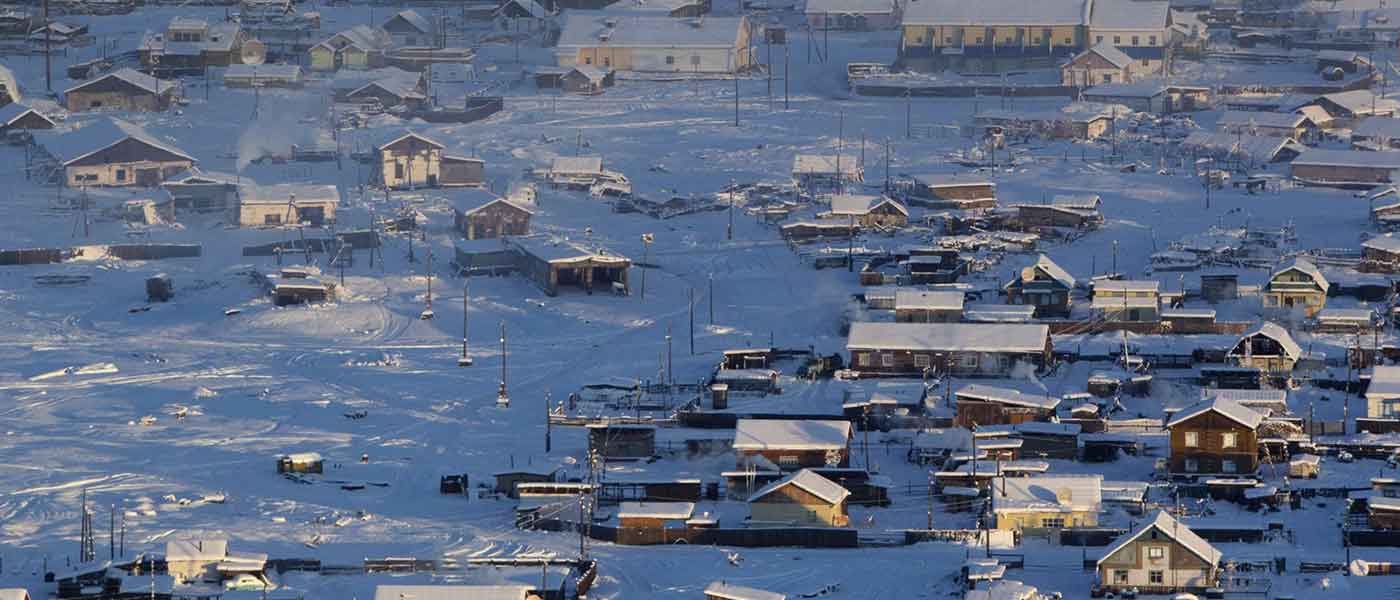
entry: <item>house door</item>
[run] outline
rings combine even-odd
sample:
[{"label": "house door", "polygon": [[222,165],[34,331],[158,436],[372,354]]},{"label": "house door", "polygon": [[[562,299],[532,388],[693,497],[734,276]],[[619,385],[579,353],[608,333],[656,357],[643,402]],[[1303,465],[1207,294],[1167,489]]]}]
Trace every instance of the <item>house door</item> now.
[{"label": "house door", "polygon": [[437,187],[439,178],[438,174],[431,173],[427,175],[427,187]]},{"label": "house door", "polygon": [[136,169],[136,184],[145,187],[154,187],[159,185],[160,181],[160,171],[156,168],[143,169]]}]

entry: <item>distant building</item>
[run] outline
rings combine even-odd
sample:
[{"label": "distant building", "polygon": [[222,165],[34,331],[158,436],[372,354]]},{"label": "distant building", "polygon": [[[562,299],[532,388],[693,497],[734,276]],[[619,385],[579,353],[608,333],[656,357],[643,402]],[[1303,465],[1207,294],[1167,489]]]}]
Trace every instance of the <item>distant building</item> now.
[{"label": "distant building", "polygon": [[1374,419],[1385,419],[1400,420],[1400,367],[1377,365],[1373,370],[1370,383],[1365,394],[1367,405],[1366,417]]},{"label": "distant building", "polygon": [[1038,318],[1053,317],[1067,317],[1070,313],[1071,293],[1076,284],[1075,278],[1047,256],[1042,254],[1033,264],[1022,269],[1017,276],[1002,286],[1007,295],[1007,303],[1014,305],[1029,305],[1035,308],[1034,316]]},{"label": "distant building", "polygon": [[1200,110],[1207,108],[1210,90],[1205,87],[1170,85],[1148,82],[1125,84],[1103,84],[1082,91],[1082,100],[1089,102],[1123,105],[1135,111],[1162,114]]},{"label": "distant building", "polygon": [[442,143],[415,132],[408,131],[403,133],[393,134],[376,146],[377,161],[380,167],[374,171],[375,179],[384,187],[394,189],[438,187],[441,173],[443,151],[445,147]]},{"label": "distant building", "polygon": [[1156,75],[1164,72],[1164,65],[1169,59],[1172,19],[1169,2],[1165,0],[1088,0],[1091,6],[1086,45],[1111,44],[1132,59],[1129,68],[1134,78]]},{"label": "distant building", "polygon": [[1311,317],[1324,308],[1331,284],[1313,262],[1300,258],[1273,272],[1261,291],[1264,309],[1273,312],[1301,310],[1304,316]]},{"label": "distant building", "polygon": [[373,600],[539,600],[546,597],[547,592],[555,590],[540,591],[533,586],[513,584],[495,584],[491,585],[376,585]]},{"label": "distant building", "polygon": [[992,484],[992,505],[996,528],[1004,530],[1040,529],[1057,529],[1097,527],[1102,501],[1102,475],[1047,476],[1014,477],[998,480]]},{"label": "distant building", "polygon": [[1286,329],[1274,323],[1267,322],[1246,333],[1239,339],[1227,354],[1227,358],[1237,366],[1256,369],[1274,375],[1287,376],[1303,357],[1303,351]]},{"label": "distant building", "polygon": [[732,584],[721,581],[716,581],[707,585],[703,593],[706,600],[787,600],[787,596],[782,594],[754,588]]},{"label": "distant building", "polygon": [[1301,183],[1315,185],[1366,189],[1382,183],[1395,183],[1394,173],[1400,169],[1400,152],[1381,152],[1350,150],[1327,150],[1314,148],[1306,151],[1292,161],[1290,165],[1291,176]]},{"label": "distant building", "polygon": [[1378,150],[1388,150],[1400,148],[1400,119],[1389,117],[1368,117],[1353,126],[1351,138],[1353,147],[1361,149]]},{"label": "distant building", "polygon": [[241,52],[246,36],[237,21],[226,21],[211,23],[204,19],[178,16],[171,19],[164,32],[146,33],[138,47],[138,56],[144,69],[158,72],[195,71],[210,66],[226,66],[242,62]]},{"label": "distant building", "polygon": [[703,17],[678,19],[667,16],[644,16],[590,13],[582,11],[570,11],[565,14],[561,33],[556,46],[557,64],[562,67],[591,66],[627,71],[687,73],[733,73],[749,69],[755,64],[751,27],[746,17]]},{"label": "distant building", "polygon": [[17,103],[23,101],[23,94],[16,78],[13,72],[8,66],[0,65],[0,105],[12,103]]},{"label": "distant building", "polygon": [[300,88],[304,83],[301,67],[297,65],[275,64],[262,64],[258,65],[240,64],[233,64],[224,70],[223,79],[225,87],[233,88],[271,87],[280,88]]},{"label": "distant building", "polygon": [[604,89],[615,85],[615,73],[612,69],[602,68],[586,65],[572,67],[561,76],[559,87],[568,92],[587,95],[593,95],[602,93]]},{"label": "distant building", "polygon": [[475,187],[479,188],[485,185],[485,159],[470,157],[444,152],[441,161],[439,179],[439,185],[446,187]]},{"label": "distant building", "polygon": [[596,288],[624,295],[629,294],[628,275],[631,264],[630,259],[601,248],[593,249],[586,248],[576,243],[536,236],[515,236],[506,239],[506,244],[516,255],[520,272],[533,281],[549,296],[557,295],[562,286],[576,286],[591,294]]},{"label": "distant building", "polygon": [[1133,590],[1145,594],[1170,594],[1180,592],[1201,592],[1216,586],[1220,572],[1221,552],[1164,511],[1159,510],[1152,517],[1113,542],[1096,562],[1099,585],[1112,590]]},{"label": "distant building", "polygon": [[193,166],[188,170],[168,177],[160,184],[177,210],[193,210],[197,212],[212,212],[226,210],[235,204],[238,196],[238,176],[207,172]]},{"label": "distant building", "polygon": [[393,15],[381,25],[381,29],[387,32],[391,38],[393,46],[400,47],[429,47],[438,45],[438,39],[437,26],[415,10],[407,9]]},{"label": "distant building", "polygon": [[851,368],[859,372],[920,375],[928,368],[941,374],[950,370],[955,376],[1005,377],[1019,362],[1039,367],[1050,362],[1052,347],[1048,326],[1029,324],[954,323],[892,323],[858,322],[852,324],[847,343]]},{"label": "distant building", "polygon": [[12,131],[41,130],[53,129],[55,125],[53,120],[39,112],[21,103],[11,103],[0,106],[0,133],[7,133]]},{"label": "distant building", "polygon": [[1059,397],[1040,394],[1027,393],[1019,390],[982,384],[969,384],[958,389],[954,394],[957,408],[954,423],[960,427],[970,428],[974,426],[1015,425],[1028,422],[1049,421],[1054,415],[1061,401]]},{"label": "distant building", "polygon": [[1110,322],[1157,323],[1160,319],[1160,307],[1161,303],[1160,282],[1153,280],[1097,280],[1093,286],[1093,309],[1099,312],[1104,320]]},{"label": "distant building", "polygon": [[901,289],[896,292],[894,308],[896,322],[923,323],[938,323],[959,322],[962,318],[965,296],[961,291],[926,291]]},{"label": "distant building", "polygon": [[1085,48],[1085,31],[1092,9],[1092,0],[1048,0],[1029,4],[1012,0],[986,0],[979,2],[966,2],[959,0],[922,0],[908,3],[903,11],[899,57],[906,62],[926,62],[933,68],[948,68],[973,72],[991,72],[1037,65],[1050,67],[1056,58],[1067,57]]},{"label": "distant building", "polygon": [[847,489],[809,469],[803,469],[760,489],[749,498],[750,522],[768,524],[784,524],[792,526],[845,527],[849,525],[846,502],[851,494]]},{"label": "distant building", "polygon": [[823,420],[740,419],[736,425],[733,446],[736,456],[736,462],[740,468],[752,466],[766,467],[770,470],[792,471],[805,468],[842,467],[848,466],[852,427],[849,421]]},{"label": "distant building", "polygon": [[528,235],[530,228],[530,220],[533,215],[531,211],[506,198],[498,197],[488,191],[481,190],[467,193],[454,201],[454,219],[456,228],[469,240],[493,238],[507,236]]},{"label": "distant building", "polygon": [[842,194],[834,196],[830,199],[831,207],[830,215],[841,220],[848,219],[863,228],[899,228],[908,225],[909,212],[901,203],[889,197],[873,195]]},{"label": "distant building", "polygon": [[305,225],[313,227],[322,227],[334,222],[340,199],[338,188],[334,185],[295,184],[259,185],[249,183],[241,186],[238,201],[238,223],[240,227],[278,227],[286,225]]},{"label": "distant building", "polygon": [[948,208],[970,210],[976,209],[995,208],[997,204],[997,189],[995,183],[985,179],[970,179],[948,174],[915,174],[908,179],[908,200],[911,204],[933,208]]},{"label": "distant building", "polygon": [[64,91],[65,106],[71,112],[107,109],[129,111],[164,111],[171,105],[175,90],[175,83],[159,79],[129,68],[123,68],[71,87]]},{"label": "distant building", "polygon": [[382,29],[365,25],[357,25],[339,32],[312,46],[309,51],[311,60],[310,69],[320,71],[330,71],[346,68],[362,70],[380,66],[385,52],[392,46],[392,39],[388,33]]},{"label": "distant building", "polygon": [[1061,74],[1061,83],[1066,86],[1087,87],[1112,83],[1130,83],[1133,79],[1132,73],[1133,59],[1110,43],[1099,43],[1076,55],[1060,68]]},{"label": "distant building", "polygon": [[1320,128],[1305,115],[1297,113],[1248,111],[1236,111],[1226,110],[1216,124],[1222,132],[1234,134],[1242,133],[1253,135],[1290,138],[1296,140],[1312,139]]},{"label": "distant building", "polygon": [[810,190],[835,189],[842,183],[855,183],[864,181],[863,165],[857,156],[799,154],[794,157],[792,172],[793,181],[802,188]]},{"label": "distant building", "polygon": [[884,30],[896,28],[900,21],[900,3],[890,0],[808,0],[804,9],[807,22],[813,30],[840,30],[853,31]]}]

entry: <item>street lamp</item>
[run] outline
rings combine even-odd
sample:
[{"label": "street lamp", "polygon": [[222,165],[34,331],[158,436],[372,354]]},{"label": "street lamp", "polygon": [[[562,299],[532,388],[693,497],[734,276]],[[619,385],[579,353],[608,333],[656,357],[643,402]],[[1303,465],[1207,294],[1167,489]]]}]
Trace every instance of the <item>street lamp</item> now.
[{"label": "street lamp", "polygon": [[640,298],[645,299],[646,283],[646,271],[649,254],[649,246],[654,240],[653,234],[649,233],[644,233],[641,237],[644,247],[644,254],[641,269],[641,275]]},{"label": "street lamp", "polygon": [[469,287],[466,279],[464,278],[463,312],[462,343],[462,354],[457,363],[459,367],[466,367],[473,365],[473,360],[468,354],[468,319]]},{"label": "street lamp", "polygon": [[506,361],[507,357],[506,348],[506,326],[505,321],[502,321],[500,327],[501,363],[501,371],[497,402],[498,406],[504,408],[508,407],[510,402],[507,392],[506,381]]}]

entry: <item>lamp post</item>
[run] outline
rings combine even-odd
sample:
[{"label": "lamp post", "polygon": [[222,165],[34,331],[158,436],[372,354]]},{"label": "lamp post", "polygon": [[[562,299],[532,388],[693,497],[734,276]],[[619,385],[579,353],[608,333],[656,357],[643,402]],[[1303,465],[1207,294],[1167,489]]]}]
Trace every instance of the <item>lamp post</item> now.
[{"label": "lamp post", "polygon": [[644,300],[646,288],[646,265],[649,255],[649,246],[654,240],[653,234],[649,233],[644,233],[641,237],[644,247],[644,253],[641,270],[640,298]]},{"label": "lamp post", "polygon": [[509,406],[510,401],[507,392],[506,366],[507,364],[506,335],[506,323],[502,321],[500,327],[501,365],[501,370],[497,401],[498,406],[504,408]]},{"label": "lamp post", "polygon": [[462,337],[462,353],[457,362],[459,367],[466,367],[473,365],[473,360],[468,354],[468,319],[469,287],[466,279],[464,279],[463,298]]}]

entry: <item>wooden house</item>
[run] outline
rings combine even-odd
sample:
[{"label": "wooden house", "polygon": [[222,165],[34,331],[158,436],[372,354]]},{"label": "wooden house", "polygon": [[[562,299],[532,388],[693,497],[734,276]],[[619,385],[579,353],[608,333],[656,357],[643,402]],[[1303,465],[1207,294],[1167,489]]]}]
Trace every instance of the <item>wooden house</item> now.
[{"label": "wooden house", "polygon": [[1362,259],[1369,271],[1392,272],[1400,271],[1400,238],[1396,238],[1391,234],[1373,236],[1362,243]]},{"label": "wooden house", "polygon": [[848,527],[847,499],[852,494],[840,485],[808,469],[803,469],[760,489],[748,499],[751,523],[774,524],[813,527]]},{"label": "wooden house", "polygon": [[1169,85],[1149,82],[1122,84],[1103,84],[1084,90],[1081,96],[1083,101],[1114,105],[1123,105],[1134,111],[1158,114],[1167,114],[1179,112],[1187,112],[1204,109],[1209,101],[1209,88],[1204,87]]},{"label": "wooden house", "polygon": [[1307,185],[1371,188],[1377,184],[1394,182],[1392,175],[1400,166],[1400,153],[1353,150],[1327,150],[1314,148],[1302,153],[1289,164],[1292,179]]},{"label": "wooden house", "polygon": [[0,135],[7,135],[12,132],[53,129],[56,125],[53,120],[39,112],[21,103],[9,103],[0,108]]},{"label": "wooden house", "polygon": [[1132,58],[1107,41],[1095,45],[1071,58],[1068,62],[1060,67],[1062,85],[1074,87],[1089,87],[1102,84],[1117,83],[1128,83],[1132,81]]},{"label": "wooden house", "polygon": [[210,66],[227,66],[242,62],[241,51],[247,36],[237,21],[230,20],[212,23],[206,19],[177,16],[171,19],[164,31],[149,32],[144,36],[137,49],[138,57],[144,70],[159,73],[193,73],[201,71]]},{"label": "wooden house", "polygon": [[655,442],[656,428],[651,425],[617,424],[604,423],[587,425],[589,448],[590,453],[594,453],[606,460],[636,460],[650,458],[656,454]]},{"label": "wooden house", "polygon": [[185,171],[195,165],[195,159],[169,143],[159,140],[135,124],[115,119],[100,119],[69,131],[50,130],[36,134],[35,140],[41,152],[48,156],[61,170],[63,184],[69,187],[104,186],[132,186],[153,187],[158,185],[166,178]]},{"label": "wooden house", "polygon": [[1086,141],[1100,138],[1111,130],[1113,119],[1110,114],[1086,112],[1072,113],[1053,110],[1039,111],[993,109],[983,109],[974,116],[974,123],[982,130],[991,133],[996,130],[1009,137],[1037,137],[1047,139],[1062,139]]},{"label": "wooden house", "polygon": [[1374,419],[1400,419],[1400,366],[1391,366],[1379,365],[1374,367],[1365,395],[1367,406],[1366,417]]},{"label": "wooden house", "polygon": [[909,250],[908,258],[902,259],[908,274],[910,283],[916,285],[939,284],[953,284],[968,271],[969,261],[964,259],[956,249],[930,248],[917,248]]},{"label": "wooden house", "polygon": [[1160,308],[1161,304],[1160,283],[1154,280],[1096,280],[1093,285],[1092,307],[1106,322],[1155,323],[1160,321]]},{"label": "wooden house", "polygon": [[1061,228],[1084,229],[1095,227],[1102,224],[1102,214],[1096,211],[1091,211],[1052,204],[1016,204],[1015,222],[1025,227],[1052,227]]},{"label": "wooden house", "polygon": [[1270,375],[1287,376],[1303,357],[1302,348],[1282,326],[1269,322],[1265,322],[1244,334],[1232,347],[1226,356],[1228,361],[1239,367],[1256,369]]},{"label": "wooden house", "polygon": [[1009,0],[969,3],[952,0],[920,1],[905,6],[902,17],[899,56],[903,62],[915,62],[924,68],[989,73],[1036,66],[1047,67],[1086,48],[1086,31],[1093,3],[1082,0],[1055,0],[1029,5]]},{"label": "wooden house", "polygon": [[770,591],[727,583],[723,581],[715,581],[707,585],[703,592],[705,600],[787,600],[786,595]]},{"label": "wooden house", "polygon": [[418,133],[409,131],[389,137],[375,147],[378,166],[374,173],[378,182],[385,187],[393,189],[409,189],[421,187],[431,188],[439,187],[444,144]]},{"label": "wooden house", "polygon": [[1145,521],[1110,545],[1095,563],[1100,587],[1115,590],[1133,589],[1143,594],[1169,594],[1181,592],[1201,592],[1216,586],[1220,572],[1221,553],[1189,528],[1160,509],[1150,520]]},{"label": "wooden house", "polygon": [[235,205],[238,197],[239,177],[226,174],[207,172],[197,167],[192,168],[167,178],[161,185],[177,211],[184,210],[193,210],[197,212],[211,212],[224,211]]},{"label": "wooden house", "polygon": [[319,453],[311,452],[303,452],[284,455],[278,458],[277,473],[324,473],[324,460]]},{"label": "wooden house", "polygon": [[681,73],[738,73],[754,65],[752,28],[747,17],[721,17],[673,18],[669,16],[626,16],[588,11],[567,11],[564,16],[555,48],[558,67],[594,66],[626,71]]},{"label": "wooden house", "polygon": [[797,154],[793,159],[792,176],[794,183],[803,189],[812,190],[836,189],[841,183],[856,183],[864,181],[863,166],[858,156]]},{"label": "wooden house", "polygon": [[1400,147],[1400,119],[1392,117],[1369,117],[1352,126],[1351,135],[1352,146],[1358,149],[1375,151],[1392,150]]},{"label": "wooden house", "polygon": [[420,81],[406,77],[387,77],[373,79],[356,88],[343,93],[344,101],[364,105],[375,105],[386,108],[399,107],[412,111],[421,109],[428,103]]},{"label": "wooden house", "polygon": [[1272,273],[1261,291],[1264,310],[1274,312],[1291,312],[1299,309],[1305,317],[1311,317],[1324,308],[1330,287],[1330,283],[1314,263],[1308,260],[1299,258]]},{"label": "wooden house", "polygon": [[409,9],[396,13],[384,22],[380,28],[390,36],[394,47],[431,47],[439,45],[437,30],[434,24],[415,10]]},{"label": "wooden house", "polygon": [[933,208],[948,208],[969,210],[997,207],[997,189],[995,183],[980,179],[970,179],[944,174],[918,174],[910,177],[907,183],[909,203]]},{"label": "wooden house", "polygon": [[1202,297],[1208,302],[1215,303],[1237,299],[1239,295],[1238,288],[1238,274],[1232,274],[1200,275]]},{"label": "wooden house", "polygon": [[616,80],[615,70],[587,65],[580,65],[568,70],[560,78],[560,86],[565,92],[587,95],[601,94],[607,87],[614,87]]},{"label": "wooden house", "polygon": [[1028,393],[1014,389],[978,384],[968,384],[955,391],[956,409],[955,424],[960,427],[968,427],[989,425],[1013,425],[1025,422],[1050,420],[1061,401],[1060,397]]},{"label": "wooden house", "polygon": [[1160,311],[1160,316],[1164,331],[1176,334],[1208,334],[1215,333],[1217,313],[1212,309],[1190,308],[1192,309],[1168,309]]},{"label": "wooden house", "polygon": [[847,345],[851,368],[857,371],[892,375],[901,374],[919,376],[927,370],[943,373],[950,371],[958,377],[1000,377],[1008,375],[1018,362],[1040,367],[1050,363],[1052,347],[1048,326],[1031,324],[967,323],[890,323],[858,322],[851,325]]},{"label": "wooden house", "polygon": [[948,323],[961,321],[965,297],[961,291],[925,291],[900,289],[896,291],[894,307],[896,322],[911,323]]},{"label": "wooden house", "polygon": [[469,240],[493,238],[507,236],[529,235],[530,223],[533,212],[520,206],[509,199],[498,197],[484,189],[460,196],[454,200],[454,220],[456,229]]},{"label": "wooden house", "polygon": [[202,582],[206,580],[217,580],[217,565],[228,557],[228,541],[224,539],[197,539],[195,540],[171,540],[166,542],[165,557],[168,574],[179,582]]},{"label": "wooden house", "polygon": [[340,198],[339,189],[334,185],[292,184],[261,185],[246,183],[239,189],[238,199],[237,222],[240,227],[278,227],[286,225],[318,227],[327,226],[335,221]]},{"label": "wooden house", "polygon": [[251,88],[256,87],[279,88],[301,88],[304,82],[302,70],[299,65],[273,64],[261,64],[257,65],[243,64],[234,64],[225,69],[223,73],[223,81],[226,88]]},{"label": "wooden house", "polygon": [[843,467],[849,464],[849,446],[853,428],[849,421],[829,420],[746,419],[738,419],[736,426],[733,446],[738,467],[761,466],[773,470],[789,471],[812,467]]},{"label": "wooden house", "polygon": [[1170,437],[1170,473],[1178,476],[1225,475],[1232,476],[1253,474],[1259,466],[1257,430],[1264,418],[1263,414],[1222,396],[1215,396],[1187,407],[1173,414],[1166,424]]},{"label": "wooden house", "polygon": [[620,529],[638,529],[651,530],[681,527],[694,515],[695,506],[694,502],[621,502],[616,514]]},{"label": "wooden house", "polygon": [[548,469],[520,469],[508,471],[493,473],[494,485],[494,492],[511,498],[519,498],[517,485],[522,483],[533,484],[549,483],[554,481],[554,470]]},{"label": "wooden house", "polygon": [[831,209],[829,214],[834,218],[856,224],[863,228],[878,228],[882,229],[899,228],[907,226],[910,212],[899,202],[886,196],[847,194],[840,194],[830,198]]},{"label": "wooden house", "polygon": [[176,86],[174,82],[161,80],[130,68],[123,68],[73,86],[64,91],[64,105],[71,112],[106,109],[128,111],[165,111],[172,103]]},{"label": "wooden house", "polygon": [[1367,523],[1372,529],[1387,530],[1400,530],[1400,498],[1394,498],[1371,495],[1367,501]]},{"label": "wooden house", "polygon": [[[561,589],[542,590],[535,586],[512,583],[494,584],[450,585],[375,585],[373,600],[542,600],[546,598],[560,598],[565,597]],[[558,581],[559,577],[546,571],[545,577]],[[540,570],[532,567],[535,576],[540,575]]]},{"label": "wooden house", "polygon": [[533,236],[517,236],[508,238],[507,244],[517,256],[520,272],[533,281],[549,296],[558,295],[561,286],[576,286],[589,294],[593,293],[595,286],[620,295],[629,295],[628,275],[631,264],[630,259],[602,248],[590,249],[569,241]]},{"label": "wooden house", "polygon": [[385,52],[391,47],[393,41],[388,32],[382,29],[361,24],[339,32],[309,48],[310,68],[317,71],[334,71],[342,68],[359,69],[367,69],[380,66]]},{"label": "wooden house", "polygon": [[1075,279],[1066,271],[1047,256],[1043,254],[1037,258],[1036,262],[1022,269],[1017,277],[1003,285],[1008,304],[1017,305],[1029,305],[1034,307],[1034,316],[1038,318],[1057,317],[1068,317],[1070,313],[1071,293],[1076,284]]},{"label": "wooden house", "polygon": [[484,159],[444,153],[441,158],[440,172],[438,182],[441,187],[481,187],[485,185],[485,163]]},{"label": "wooden house", "polygon": [[[23,101],[23,95],[17,79],[12,71],[8,66],[0,65],[0,106]],[[1,20],[4,15],[0,15]]]},{"label": "wooden house", "polygon": [[31,600],[31,597],[25,588],[0,588],[0,600]]},{"label": "wooden house", "polygon": [[1036,529],[1055,529],[1097,527],[1102,500],[1102,475],[1072,475],[1002,478],[992,483],[992,508],[996,529],[1009,530]]},{"label": "wooden house", "polygon": [[1400,101],[1386,97],[1368,88],[1324,94],[1316,98],[1313,104],[1325,110],[1340,125],[1348,126],[1364,118],[1377,116],[1392,117],[1400,112]]},{"label": "wooden house", "polygon": [[1290,138],[1294,140],[1310,140],[1318,134],[1319,126],[1306,116],[1298,113],[1246,111],[1227,110],[1221,116],[1216,126],[1224,133]]}]

